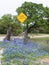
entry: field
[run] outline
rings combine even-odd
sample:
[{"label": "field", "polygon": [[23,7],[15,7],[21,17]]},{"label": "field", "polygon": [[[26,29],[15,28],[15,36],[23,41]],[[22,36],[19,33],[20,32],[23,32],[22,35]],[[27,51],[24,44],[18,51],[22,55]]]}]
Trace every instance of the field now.
[{"label": "field", "polygon": [[1,65],[49,65],[49,37],[45,37],[43,38],[37,38],[29,39],[27,42],[27,44],[24,44],[22,39],[18,39],[20,38],[9,41],[6,40],[1,42],[0,40],[0,50],[2,50],[3,51],[1,55],[2,55],[1,61]]}]

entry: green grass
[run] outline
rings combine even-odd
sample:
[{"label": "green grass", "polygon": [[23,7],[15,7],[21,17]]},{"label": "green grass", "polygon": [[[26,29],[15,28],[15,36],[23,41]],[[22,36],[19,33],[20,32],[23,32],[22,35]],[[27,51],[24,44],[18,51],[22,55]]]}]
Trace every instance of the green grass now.
[{"label": "green grass", "polygon": [[[7,54],[9,55],[4,55],[2,59],[2,61],[5,61],[10,58],[10,62],[5,62],[5,64],[3,65],[14,65],[12,64],[17,65],[23,65],[23,60],[24,62],[24,64],[29,65],[40,65],[42,64],[38,64],[40,63],[36,60],[44,58],[49,58],[49,55],[47,54],[40,56],[36,56],[36,58],[33,57],[37,54],[33,53],[31,55],[31,53],[26,56],[22,55],[24,54],[18,53],[14,53],[16,54],[10,54],[12,55]],[[19,61],[18,59],[19,57]]]},{"label": "green grass", "polygon": [[40,35],[38,36],[43,35],[49,35],[49,34],[45,34],[37,33],[33,33],[31,34],[27,34],[33,36],[37,35],[35,36]]},{"label": "green grass", "polygon": [[49,40],[49,37],[44,37],[40,38],[34,38],[31,40],[35,40],[40,41],[41,39],[41,41],[45,40]]},{"label": "green grass", "polygon": [[0,36],[5,36],[7,34],[0,34]]},{"label": "green grass", "polygon": [[44,50],[49,52],[49,37],[45,37],[41,38],[36,38],[30,39],[31,41],[36,42],[36,43],[41,45],[42,49],[44,49]]},{"label": "green grass", "polygon": [[3,43],[1,42],[0,42],[1,45]]}]

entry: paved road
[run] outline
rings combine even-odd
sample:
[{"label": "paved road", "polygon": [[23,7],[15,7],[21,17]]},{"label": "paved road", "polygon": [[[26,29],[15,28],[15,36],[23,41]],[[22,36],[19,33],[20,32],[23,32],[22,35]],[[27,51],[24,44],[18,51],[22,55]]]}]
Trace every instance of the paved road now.
[{"label": "paved road", "polygon": [[0,41],[4,41],[2,40],[6,37],[4,36],[0,36]]},{"label": "paved road", "polygon": [[[38,38],[49,37],[48,33],[47,35],[37,35],[31,36],[30,34],[30,38]],[[24,37],[20,36],[12,36],[11,39],[18,38],[22,39]],[[5,37],[6,36],[0,36],[0,41],[3,41]]]},{"label": "paved road", "polygon": [[49,37],[49,35],[38,35],[36,36],[35,34],[34,36],[30,36],[30,38],[38,38]]}]

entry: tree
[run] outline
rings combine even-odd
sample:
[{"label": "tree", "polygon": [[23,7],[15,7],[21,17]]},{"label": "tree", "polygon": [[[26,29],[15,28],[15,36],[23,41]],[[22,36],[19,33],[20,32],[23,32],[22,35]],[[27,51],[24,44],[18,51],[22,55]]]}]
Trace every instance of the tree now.
[{"label": "tree", "polygon": [[10,40],[11,34],[14,35],[19,35],[17,34],[21,33],[22,29],[20,23],[17,22],[16,16],[12,16],[11,14],[5,14],[7,15],[3,15],[0,20],[0,33],[2,34],[6,34],[7,32],[6,38],[4,39]]},{"label": "tree", "polygon": [[[41,25],[42,27],[42,23],[45,21],[43,21],[45,16],[45,13],[44,8],[42,4],[38,4],[30,2],[24,2],[20,8],[19,6],[17,10],[16,10],[19,15],[22,11],[27,17],[28,17],[26,21],[24,22],[24,26],[26,23],[27,28],[25,32],[27,33],[25,33],[26,35],[25,34],[26,38],[28,33],[32,27],[36,28],[37,30]],[[35,25],[33,26],[33,22],[35,22]],[[32,25],[29,24],[31,24],[32,22]],[[30,25],[30,26],[29,27],[29,25]]]},{"label": "tree", "polygon": [[[2,22],[4,26],[3,30],[5,27],[6,31],[4,31],[8,33],[7,34],[5,39],[10,40],[11,35],[12,31],[12,29],[11,25],[13,22],[12,15],[11,14],[7,14],[7,15],[2,16]],[[9,31],[7,31],[7,30],[8,30]]]}]

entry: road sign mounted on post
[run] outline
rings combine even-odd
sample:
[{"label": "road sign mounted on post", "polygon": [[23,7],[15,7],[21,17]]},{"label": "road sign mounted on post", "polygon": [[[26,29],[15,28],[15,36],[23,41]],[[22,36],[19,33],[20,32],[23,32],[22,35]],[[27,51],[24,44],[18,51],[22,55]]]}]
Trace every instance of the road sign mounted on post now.
[{"label": "road sign mounted on post", "polygon": [[20,13],[17,17],[17,18],[22,24],[27,18],[27,17],[24,13]]},{"label": "road sign mounted on post", "polygon": [[[27,17],[24,13],[20,13],[17,17],[17,18],[21,23],[26,22],[24,21],[28,18]],[[26,33],[22,34],[24,35],[24,43],[26,43],[27,34]],[[27,24],[28,24],[28,23],[27,22]],[[25,36],[25,34],[26,34],[26,35]]]}]

